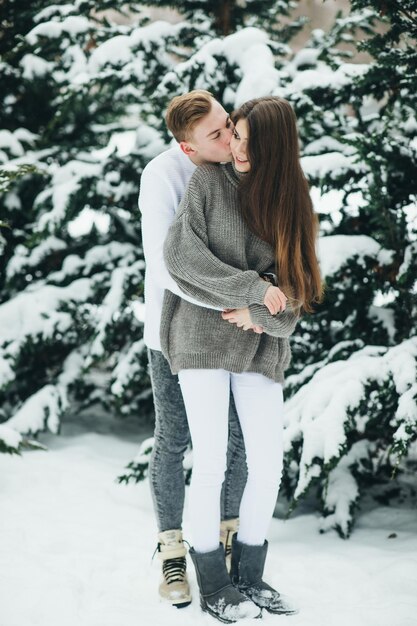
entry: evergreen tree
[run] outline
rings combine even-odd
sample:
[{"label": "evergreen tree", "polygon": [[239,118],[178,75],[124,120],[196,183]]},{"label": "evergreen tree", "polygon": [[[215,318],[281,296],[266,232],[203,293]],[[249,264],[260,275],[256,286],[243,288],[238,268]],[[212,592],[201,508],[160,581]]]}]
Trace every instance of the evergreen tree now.
[{"label": "evergreen tree", "polygon": [[[416,194],[416,125],[415,112],[417,87],[416,64],[416,16],[411,3],[352,1],[352,14],[344,18],[339,16],[329,34],[314,31],[311,42],[288,64],[289,78],[282,93],[293,102],[299,118],[303,143],[303,167],[311,183],[321,189],[322,196],[316,198],[321,221],[320,257],[327,286],[326,300],[313,315],[303,319],[293,345],[294,360],[292,374],[288,380],[287,391],[292,397],[287,402],[287,461],[284,482],[288,495],[296,500],[314,486],[318,491],[324,516],[322,528],[335,527],[343,537],[349,535],[360,496],[370,484],[387,481],[406,454],[417,435],[416,332]],[[342,42],[351,42],[357,51],[367,51],[371,61],[363,65],[348,63],[352,53],[340,48]]]},{"label": "evergreen tree", "polygon": [[162,78],[156,90],[150,95],[153,111],[157,113],[158,129],[168,139],[167,129],[164,123],[164,113],[170,100],[176,95],[200,88],[209,90],[226,108],[231,109],[250,97],[269,94],[277,82],[275,67],[291,54],[290,39],[301,30],[306,20],[303,16],[293,19],[288,19],[297,2],[290,0],[251,0],[243,2],[236,0],[184,0],[174,3],[164,0],[144,3],[161,8],[174,8],[189,23],[188,37],[180,41],[181,45],[169,48],[179,61]]},{"label": "evergreen tree", "polygon": [[146,0],[140,4],[161,8],[175,9],[188,23],[193,23],[196,27],[203,25],[202,32],[212,36],[227,36],[245,27],[255,26],[275,35],[276,39],[285,42],[305,23],[305,19],[300,17],[285,23],[281,21],[282,16],[289,17],[292,11],[297,5],[297,0],[180,0],[175,2],[168,0]]},{"label": "evergreen tree", "polygon": [[[147,414],[151,404],[145,351],[142,339],[141,305],[144,266],[137,209],[137,196],[141,170],[150,159],[166,147],[162,137],[144,121],[149,114],[149,94],[172,63],[166,52],[169,40],[176,40],[186,25],[151,24],[139,16],[128,26],[119,26],[97,11],[117,7],[118,3],[79,0],[72,5],[63,3],[41,8],[39,3],[27,4],[22,13],[16,2],[8,5],[5,34],[2,39],[0,161],[2,165],[3,192],[0,199],[0,220],[9,227],[1,229],[0,380],[1,419],[20,433],[35,433],[45,428],[58,432],[62,413],[98,402],[121,413]],[[132,11],[135,5],[123,7]]]}]

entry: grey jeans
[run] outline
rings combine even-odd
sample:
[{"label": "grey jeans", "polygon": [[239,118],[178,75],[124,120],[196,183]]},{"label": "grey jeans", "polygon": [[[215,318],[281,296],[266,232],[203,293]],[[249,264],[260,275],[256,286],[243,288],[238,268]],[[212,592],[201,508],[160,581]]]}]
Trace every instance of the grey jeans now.
[{"label": "grey jeans", "polygon": [[[155,441],[149,467],[150,485],[159,532],[171,529],[181,529],[182,525],[185,490],[184,474],[182,465],[184,454],[190,441],[190,435],[185,408],[177,375],[172,375],[168,362],[160,351],[148,350],[149,362],[155,409]],[[221,511],[222,519],[232,519],[238,517],[241,498],[246,483],[247,475],[246,457],[243,438],[232,394],[229,412],[229,439],[227,457],[227,468],[221,494]]]}]

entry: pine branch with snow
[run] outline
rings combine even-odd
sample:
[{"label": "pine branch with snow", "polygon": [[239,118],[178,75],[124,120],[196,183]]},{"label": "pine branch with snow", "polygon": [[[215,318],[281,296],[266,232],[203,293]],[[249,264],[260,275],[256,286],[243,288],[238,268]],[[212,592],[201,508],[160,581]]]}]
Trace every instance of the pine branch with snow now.
[{"label": "pine branch with snow", "polygon": [[417,436],[417,338],[413,337],[391,348],[383,346],[366,346],[350,355],[347,359],[334,361],[321,366],[306,383],[303,378],[298,390],[285,404],[285,449],[288,471],[284,479],[285,489],[296,501],[307,493],[313,485],[319,488],[324,515],[323,528],[336,527],[342,536],[348,536],[352,527],[354,511],[367,480],[380,478],[379,473],[394,469]]},{"label": "pine branch with snow", "polygon": [[37,441],[23,436],[12,428],[4,425],[0,424],[0,453],[15,454],[20,454],[24,450],[30,449],[35,450],[46,450],[45,446],[44,446]]},{"label": "pine branch with snow", "polygon": [[175,2],[171,0],[145,0],[142,4],[156,8],[168,8],[173,9],[181,15],[188,22],[203,30],[212,37],[224,37],[243,28],[253,26],[261,28],[273,36],[277,41],[286,42],[302,28],[306,21],[303,16],[295,18],[291,15],[298,4],[297,0],[241,0],[229,0],[225,2],[217,0],[179,0]]},{"label": "pine branch with snow", "polygon": [[136,456],[126,467],[130,472],[118,476],[118,482],[128,484],[132,481],[136,483],[147,477],[150,460],[154,445],[154,438],[152,437],[143,441]]},{"label": "pine branch with snow", "polygon": [[[326,298],[313,315],[302,319],[297,333],[292,339],[293,363],[287,379],[288,445],[284,482],[287,495],[296,501],[316,487],[324,516],[321,529],[336,528],[344,538],[351,532],[356,508],[365,490],[378,481],[388,481],[400,458],[406,456],[415,437],[416,373],[414,349],[417,312],[416,279],[416,204],[417,126],[415,116],[417,81],[409,66],[413,64],[415,28],[409,19],[404,21],[399,3],[388,3],[384,16],[377,12],[374,3],[352,1],[352,13],[344,17],[339,16],[330,32],[314,31],[305,49],[299,51],[288,65],[288,75],[280,91],[292,101],[298,114],[302,143],[302,165],[311,184],[314,203],[320,219],[319,257],[326,286]],[[347,62],[351,53],[338,46],[347,42],[371,54],[370,62],[361,64]],[[390,364],[394,357],[403,363],[408,383],[401,388]],[[359,367],[368,361],[370,366],[369,373]],[[326,384],[321,385],[322,376],[327,378]],[[340,370],[340,381],[334,376]]]},{"label": "pine branch with snow", "polygon": [[[35,2],[22,21],[28,27],[17,42],[14,38],[0,69],[2,80],[1,107],[0,161],[7,186],[0,197],[1,219],[10,227],[2,229],[0,267],[0,398],[3,409],[1,420],[20,433],[36,433],[47,428],[56,433],[69,407],[79,409],[97,401],[119,414],[150,412],[150,393],[145,349],[142,341],[143,317],[138,317],[136,303],[143,303],[144,267],[137,199],[140,174],[147,162],[167,146],[159,133],[144,121],[149,114],[146,93],[173,62],[165,52],[167,39],[176,37],[181,27],[163,23],[147,25],[141,17],[127,26],[120,26],[95,12],[119,5],[113,2],[76,2],[72,5],[54,5],[43,9]],[[128,377],[123,371],[122,362],[128,360],[131,369]],[[132,353],[130,337],[137,339],[137,351]],[[9,35],[15,27],[12,14]]]}]

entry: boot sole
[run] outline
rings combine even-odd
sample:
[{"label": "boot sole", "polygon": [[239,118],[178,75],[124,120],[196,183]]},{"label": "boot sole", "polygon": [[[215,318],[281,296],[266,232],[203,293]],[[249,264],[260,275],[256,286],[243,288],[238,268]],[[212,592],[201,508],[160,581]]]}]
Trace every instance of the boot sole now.
[{"label": "boot sole", "polygon": [[230,623],[235,623],[235,620],[229,620],[225,618],[223,618],[209,608],[204,602],[200,602],[200,606],[203,612],[205,612],[212,616],[220,622],[229,624]]},{"label": "boot sole", "polygon": [[299,611],[298,610],[286,611],[275,611],[270,609],[266,607],[260,607],[267,611],[268,613],[276,615],[295,615],[299,613]]},{"label": "boot sole", "polygon": [[172,599],[159,595],[159,600],[162,604],[167,605],[178,608],[184,608],[188,606],[192,603],[192,599],[191,597],[180,600],[177,602],[173,602]]},{"label": "boot sole", "polygon": [[258,604],[251,595],[247,594],[244,590],[240,589],[237,587],[242,594],[244,595],[257,606],[260,610],[264,610],[271,614],[278,615],[295,615],[299,613],[299,609],[281,610],[273,610],[266,606]]},{"label": "boot sole", "polygon": [[191,603],[191,599],[190,601],[181,602],[181,603],[172,604],[172,606],[177,608],[180,609],[188,607]]},{"label": "boot sole", "polygon": [[[209,614],[215,618],[223,623],[227,623],[228,624],[232,623],[236,623],[242,619],[243,618],[239,618],[236,620],[232,620],[224,618],[220,616],[209,608],[204,602],[200,600],[200,606],[203,612],[205,612]],[[262,617],[262,611],[260,611],[259,615],[251,619],[261,619]]]}]

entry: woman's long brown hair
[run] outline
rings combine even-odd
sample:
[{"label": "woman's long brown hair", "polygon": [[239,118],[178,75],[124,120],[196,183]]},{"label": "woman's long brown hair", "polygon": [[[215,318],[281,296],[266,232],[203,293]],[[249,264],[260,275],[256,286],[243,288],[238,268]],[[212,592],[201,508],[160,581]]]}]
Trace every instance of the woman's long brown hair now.
[{"label": "woman's long brown hair", "polygon": [[251,100],[245,103],[230,116],[235,125],[239,119],[246,119],[248,126],[247,156],[251,167],[249,172],[242,177],[239,189],[242,214],[248,226],[257,236],[271,244],[275,251],[277,276],[280,288],[289,298],[290,302],[295,300],[304,312],[312,312],[314,303],[321,302],[323,295],[323,287],[316,252],[316,241],[318,233],[318,222],[309,193],[309,186],[300,165],[298,137],[295,114],[291,106],[285,99],[271,96]]}]

